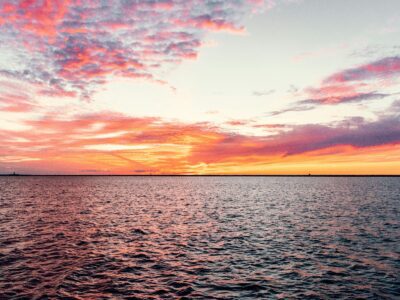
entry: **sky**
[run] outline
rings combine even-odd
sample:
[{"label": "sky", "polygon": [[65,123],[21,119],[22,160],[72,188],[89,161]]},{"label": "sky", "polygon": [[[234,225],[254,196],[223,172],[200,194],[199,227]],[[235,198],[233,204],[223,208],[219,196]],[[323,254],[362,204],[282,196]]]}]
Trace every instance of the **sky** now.
[{"label": "sky", "polygon": [[400,174],[400,0],[202,0],[0,0],[0,174],[16,173],[25,174],[330,174]]}]

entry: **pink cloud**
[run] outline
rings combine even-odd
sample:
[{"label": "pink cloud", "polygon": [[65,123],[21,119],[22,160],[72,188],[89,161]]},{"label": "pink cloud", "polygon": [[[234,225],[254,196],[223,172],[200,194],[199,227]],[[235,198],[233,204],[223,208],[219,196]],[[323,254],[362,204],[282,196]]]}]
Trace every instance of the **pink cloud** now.
[{"label": "pink cloud", "polygon": [[324,79],[318,87],[310,87],[303,90],[304,99],[297,101],[292,106],[271,113],[271,115],[277,115],[289,112],[304,111],[311,110],[320,105],[335,105],[345,103],[350,103],[381,99],[394,95],[390,93],[376,91],[392,85],[397,81],[387,81],[377,84],[376,79],[388,79],[400,75],[400,59],[397,57],[388,57],[354,68],[349,68],[331,75]]},{"label": "pink cloud", "polygon": [[252,12],[252,7],[260,5],[259,1],[252,3],[245,0],[236,1],[210,0],[205,1],[191,0],[182,2],[174,0],[155,1],[151,0],[135,1],[110,0],[105,1],[24,0],[13,0],[0,4],[0,38],[11,48],[15,49],[23,59],[21,67],[24,71],[7,68],[0,70],[2,74],[45,86],[48,95],[59,94],[48,90],[52,88],[70,95],[78,94],[87,99],[98,85],[103,83],[113,76],[124,76],[134,78],[144,78],[156,81],[161,79],[154,77],[158,69],[189,59],[195,59],[206,32],[215,31],[239,32],[243,30],[240,20],[244,15]]},{"label": "pink cloud", "polygon": [[323,82],[327,83],[342,83],[363,80],[375,79],[386,78],[400,75],[400,57],[395,56],[393,57],[388,57],[384,58],[353,68],[346,69],[330,76]]},{"label": "pink cloud", "polygon": [[[391,113],[373,122],[368,122],[360,118],[347,120],[341,123],[328,125],[307,124],[287,127],[283,124],[272,124],[271,128],[284,128],[288,129],[268,136],[255,136],[230,133],[208,123],[193,124],[170,122],[157,118],[136,118],[110,112],[103,112],[94,114],[78,115],[69,119],[61,119],[55,114],[35,120],[28,120],[23,123],[32,129],[21,131],[0,130],[1,143],[0,152],[1,157],[10,157],[9,163],[16,163],[15,156],[22,163],[28,160],[41,161],[42,166],[54,161],[64,166],[54,166],[54,170],[65,170],[65,164],[69,165],[68,170],[72,172],[83,169],[114,168],[112,172],[118,172],[118,166],[123,166],[124,173],[128,168],[140,170],[150,170],[154,173],[166,172],[173,173],[186,173],[199,164],[222,164],[227,163],[245,167],[247,163],[257,161],[266,162],[277,158],[284,159],[306,154],[317,156],[335,153],[340,155],[342,147],[354,153],[373,147],[400,145],[400,123],[399,112],[395,104]],[[71,170],[70,166],[76,166]]]},{"label": "pink cloud", "polygon": [[30,98],[26,96],[16,95],[9,95],[5,94],[7,95],[1,95],[0,98],[0,111],[5,112],[29,112],[33,110],[37,107],[31,100]]},{"label": "pink cloud", "polygon": [[0,112],[7,112],[24,113],[33,111],[37,108],[37,104],[30,94],[30,90],[28,87],[24,87],[24,89],[21,89],[21,83],[4,81],[0,81]]}]

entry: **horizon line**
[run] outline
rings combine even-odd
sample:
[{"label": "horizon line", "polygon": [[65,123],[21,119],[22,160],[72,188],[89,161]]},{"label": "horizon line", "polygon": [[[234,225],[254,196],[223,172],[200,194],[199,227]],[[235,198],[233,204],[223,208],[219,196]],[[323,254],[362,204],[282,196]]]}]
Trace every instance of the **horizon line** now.
[{"label": "horizon line", "polygon": [[20,176],[33,176],[31,177],[40,176],[95,176],[99,177],[101,176],[105,177],[109,176],[110,177],[114,176],[119,177],[125,176],[138,177],[400,177],[400,174],[30,174],[8,173],[4,173],[0,175],[1,176],[17,177]]}]

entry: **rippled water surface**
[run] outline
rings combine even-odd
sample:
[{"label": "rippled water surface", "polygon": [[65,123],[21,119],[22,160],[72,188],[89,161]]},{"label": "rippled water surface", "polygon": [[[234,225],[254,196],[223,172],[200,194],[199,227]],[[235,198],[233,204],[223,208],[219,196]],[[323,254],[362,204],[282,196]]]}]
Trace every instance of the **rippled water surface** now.
[{"label": "rippled water surface", "polygon": [[211,177],[0,177],[0,299],[249,299],[255,298],[270,299],[288,298],[311,299],[345,298],[350,299],[400,299],[400,178],[355,178]]}]

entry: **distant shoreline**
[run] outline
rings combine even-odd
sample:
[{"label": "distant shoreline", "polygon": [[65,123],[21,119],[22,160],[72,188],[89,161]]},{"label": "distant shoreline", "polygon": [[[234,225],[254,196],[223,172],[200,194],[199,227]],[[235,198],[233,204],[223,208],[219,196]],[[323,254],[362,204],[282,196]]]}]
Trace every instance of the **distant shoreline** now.
[{"label": "distant shoreline", "polygon": [[203,175],[191,174],[153,174],[126,174],[128,175],[120,174],[57,174],[42,174],[44,175],[36,174],[0,174],[0,176],[7,177],[63,177],[61,176],[70,177],[400,177],[400,174],[389,175],[381,174],[359,175],[355,174],[343,175],[339,174],[321,175],[316,174],[316,175],[311,174],[309,175],[296,175],[292,174],[276,175],[262,174],[258,175],[236,174],[231,174],[227,175],[221,174],[207,174]]}]

